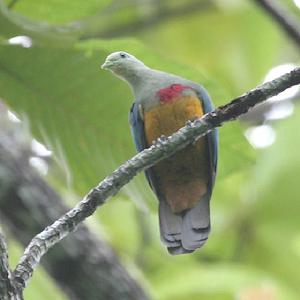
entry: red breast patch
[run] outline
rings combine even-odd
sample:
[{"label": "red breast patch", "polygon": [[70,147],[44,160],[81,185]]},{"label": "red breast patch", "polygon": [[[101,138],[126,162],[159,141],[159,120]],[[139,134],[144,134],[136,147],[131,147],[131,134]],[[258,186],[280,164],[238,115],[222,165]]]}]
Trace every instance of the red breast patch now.
[{"label": "red breast patch", "polygon": [[169,87],[161,89],[156,93],[157,97],[159,97],[161,103],[167,103],[172,102],[175,98],[180,96],[182,91],[187,89],[191,89],[191,87],[182,85],[180,84],[173,84],[169,86]]}]

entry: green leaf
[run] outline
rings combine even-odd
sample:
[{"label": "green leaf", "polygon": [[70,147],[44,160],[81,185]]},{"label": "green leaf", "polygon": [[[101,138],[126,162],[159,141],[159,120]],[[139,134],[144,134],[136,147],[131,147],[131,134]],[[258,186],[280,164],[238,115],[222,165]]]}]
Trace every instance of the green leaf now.
[{"label": "green leaf", "polygon": [[252,268],[247,267],[242,265],[226,264],[219,263],[218,265],[202,264],[195,266],[195,262],[193,266],[187,264],[181,265],[181,272],[168,271],[161,274],[157,274],[154,280],[156,289],[159,296],[158,299],[169,300],[191,299],[192,300],[202,299],[222,300],[239,298],[248,299],[245,295],[256,295],[260,294],[265,295],[265,300],[267,294],[277,299],[297,299],[296,295],[290,290],[279,280],[273,278],[265,272]]},{"label": "green leaf", "polygon": [[65,47],[73,43],[76,39],[79,34],[79,29],[71,24],[63,27],[57,26],[52,26],[44,22],[35,22],[8,9],[7,8],[2,0],[0,0],[0,45],[6,44],[8,39],[17,36],[24,35],[28,36],[33,39],[35,44],[45,44],[49,46]]},{"label": "green leaf", "polygon": [[272,222],[279,227],[283,227],[288,230],[298,230],[300,223],[297,207],[300,209],[298,188],[300,175],[300,158],[298,150],[300,147],[300,139],[294,130],[300,126],[299,118],[300,114],[299,106],[292,117],[281,122],[275,127],[276,135],[276,140],[274,144],[262,154],[258,162],[255,172],[255,182],[257,189],[257,194],[255,206],[257,211],[256,215],[259,220],[265,224]]},{"label": "green leaf", "polygon": [[[108,4],[112,0],[91,0],[87,1],[75,0],[71,1],[67,0],[43,0],[39,1],[31,0],[27,0],[25,1],[17,1],[13,7],[13,11],[34,20],[56,24],[67,22],[84,18],[94,14],[96,12],[101,9]],[[6,0],[7,4],[11,2]]]},{"label": "green leaf", "polygon": [[143,41],[152,45],[152,47],[167,56],[176,60],[192,66],[201,70],[205,70],[210,76],[218,80],[232,97],[244,92],[258,84],[266,73],[278,59],[281,52],[282,46],[286,41],[276,28],[273,23],[269,21],[265,14],[254,5],[248,4],[243,1],[236,1],[231,5],[223,1],[216,1],[220,3],[221,8],[212,8],[179,18],[175,18],[159,24],[155,30],[149,30],[138,35]]},{"label": "green leaf", "polygon": [[281,276],[288,283],[299,293],[300,292],[299,285],[297,280],[300,276],[300,265],[299,236],[300,220],[299,215],[300,211],[299,196],[300,160],[299,152],[300,146],[300,139],[296,129],[300,126],[300,112],[299,105],[293,116],[290,118],[280,122],[275,128],[276,132],[276,141],[272,146],[264,151],[258,161],[253,178],[250,182],[246,199],[249,199],[248,205],[243,208],[247,212],[248,218],[253,227],[254,234],[250,242],[254,243],[253,247],[247,251],[246,258],[253,264],[258,265],[278,276]]}]

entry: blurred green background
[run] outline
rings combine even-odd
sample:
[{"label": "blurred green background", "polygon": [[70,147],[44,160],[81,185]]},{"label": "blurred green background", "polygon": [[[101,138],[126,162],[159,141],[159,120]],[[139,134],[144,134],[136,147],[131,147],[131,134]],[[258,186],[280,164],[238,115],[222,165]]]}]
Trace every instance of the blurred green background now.
[{"label": "blurred green background", "polygon": [[[33,137],[53,152],[48,158],[39,149],[35,166],[52,186],[61,192],[70,205],[74,205],[86,192],[124,161],[135,154],[128,123],[128,112],[133,100],[127,85],[99,67],[111,51],[123,50],[133,54],[150,66],[191,79],[204,85],[211,95],[216,106],[222,104],[263,82],[267,76],[277,75],[299,64],[299,49],[272,19],[252,1],[216,0],[182,0],[178,1],[136,0],[42,0],[0,0],[0,97],[16,117],[29,123]],[[300,136],[297,129],[300,125],[299,91],[297,87],[253,111],[243,120],[224,125],[220,130],[220,151],[218,177],[211,204],[212,233],[205,247],[193,254],[176,257],[169,256],[159,240],[157,202],[142,174],[137,177],[103,207],[87,222],[100,232],[112,246],[128,269],[155,300],[226,300],[230,299],[249,300],[300,299],[300,194],[299,190],[300,172]],[[25,299],[67,299],[41,268],[25,291]],[[300,21],[299,0],[281,0],[282,4]],[[15,264],[22,252],[16,241],[10,240],[10,259]]]}]

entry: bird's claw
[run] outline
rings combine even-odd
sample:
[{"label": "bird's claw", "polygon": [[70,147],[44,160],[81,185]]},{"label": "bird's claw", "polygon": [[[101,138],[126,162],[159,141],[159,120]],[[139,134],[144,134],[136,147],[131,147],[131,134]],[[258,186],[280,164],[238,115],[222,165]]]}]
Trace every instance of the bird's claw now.
[{"label": "bird's claw", "polygon": [[193,121],[189,120],[186,122],[186,126],[191,127],[193,126]]},{"label": "bird's claw", "polygon": [[166,135],[161,135],[158,139],[153,142],[154,147],[155,146],[158,146],[164,143],[168,140],[168,137],[164,136]]}]

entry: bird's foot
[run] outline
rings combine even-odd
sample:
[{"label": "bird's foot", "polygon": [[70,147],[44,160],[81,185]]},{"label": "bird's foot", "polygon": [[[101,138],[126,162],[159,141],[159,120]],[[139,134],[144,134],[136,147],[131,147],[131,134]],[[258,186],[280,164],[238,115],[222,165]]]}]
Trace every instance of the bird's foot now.
[{"label": "bird's foot", "polygon": [[[194,121],[190,120],[189,120],[186,122],[186,126],[191,128],[192,127],[194,126]],[[197,140],[195,140],[191,143],[193,147],[194,145],[195,147],[195,145],[197,142]]]},{"label": "bird's foot", "polygon": [[186,122],[186,126],[191,127],[194,125],[194,122],[190,120],[189,120]]},{"label": "bird's foot", "polygon": [[156,139],[153,143],[154,146],[158,146],[164,144],[168,139],[168,137],[164,135],[160,136],[157,140]]}]

